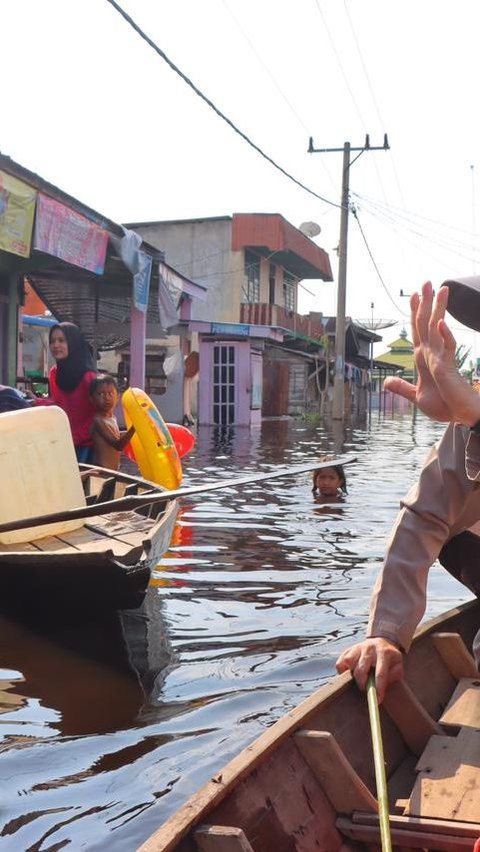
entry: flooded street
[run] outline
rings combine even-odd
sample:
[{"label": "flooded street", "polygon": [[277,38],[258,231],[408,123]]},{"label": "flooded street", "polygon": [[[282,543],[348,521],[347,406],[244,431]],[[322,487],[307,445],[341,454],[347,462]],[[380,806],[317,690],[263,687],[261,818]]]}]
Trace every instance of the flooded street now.
[{"label": "flooded street", "polygon": [[[412,415],[384,420],[374,415],[371,425],[332,431],[332,425],[312,426],[299,421],[269,421],[256,430],[219,435],[207,427],[200,430],[195,451],[185,459],[185,485],[238,477],[249,471],[265,471],[279,464],[298,464],[332,451],[357,455],[357,462],[346,467],[348,494],[343,502],[328,503],[312,495],[310,476],[273,480],[183,499],[172,544],[155,573],[143,611],[80,621],[59,612],[28,625],[0,617],[0,705],[1,793],[0,850],[112,849],[121,852],[133,850],[205,780],[272,722],[332,676],[339,651],[364,632],[370,591],[381,562],[386,537],[402,496],[415,479],[427,450],[441,434],[444,428]],[[436,565],[430,573],[428,615],[437,614],[470,595]]]}]

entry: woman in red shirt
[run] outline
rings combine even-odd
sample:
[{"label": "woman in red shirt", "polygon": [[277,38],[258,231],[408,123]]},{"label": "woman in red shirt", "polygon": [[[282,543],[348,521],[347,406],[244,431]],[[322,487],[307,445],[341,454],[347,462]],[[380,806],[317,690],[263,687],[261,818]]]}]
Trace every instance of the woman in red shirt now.
[{"label": "woman in red shirt", "polygon": [[37,400],[38,404],[55,404],[62,408],[68,416],[78,462],[91,462],[93,458],[93,443],[90,431],[95,413],[95,409],[91,401],[89,391],[91,382],[96,376],[95,362],[91,348],[78,327],[71,322],[61,322],[51,327],[49,335],[49,346],[56,363],[51,369],[49,375],[49,399],[44,401]]}]

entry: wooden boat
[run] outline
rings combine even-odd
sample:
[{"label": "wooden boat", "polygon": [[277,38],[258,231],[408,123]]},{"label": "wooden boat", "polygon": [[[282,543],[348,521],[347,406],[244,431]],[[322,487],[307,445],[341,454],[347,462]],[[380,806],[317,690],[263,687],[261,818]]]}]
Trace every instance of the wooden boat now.
[{"label": "wooden boat", "polygon": [[[131,511],[116,511],[88,518],[83,526],[71,532],[18,544],[0,544],[0,605],[5,609],[49,603],[81,607],[135,608],[142,602],[152,569],[167,549],[172,535],[178,508],[176,501],[143,506]],[[87,504],[94,504],[125,496],[164,491],[162,487],[141,478],[91,465],[79,465]]]},{"label": "wooden boat", "polygon": [[[380,830],[367,701],[347,672],[323,687],[272,726],[264,734],[222,769],[140,847],[140,852],[343,852],[347,850],[379,850]],[[419,630],[405,662],[405,680],[390,687],[380,710],[389,797],[390,829],[394,849],[471,851],[480,835],[480,678],[470,651],[474,634],[480,626],[480,601],[474,600],[428,623]]]}]

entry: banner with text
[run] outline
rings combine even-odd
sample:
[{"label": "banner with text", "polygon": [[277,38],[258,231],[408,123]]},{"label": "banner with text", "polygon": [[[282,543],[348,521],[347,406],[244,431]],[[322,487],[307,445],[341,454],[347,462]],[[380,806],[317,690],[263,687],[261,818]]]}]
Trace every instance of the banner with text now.
[{"label": "banner with text", "polygon": [[108,242],[108,232],[79,213],[57,201],[40,193],[38,197],[34,237],[34,248],[57,257],[69,263],[91,271],[99,275],[103,274]]},{"label": "banner with text", "polygon": [[35,209],[35,203],[37,194],[35,189],[7,173],[0,170],[0,249],[27,258],[30,254],[31,241]]}]

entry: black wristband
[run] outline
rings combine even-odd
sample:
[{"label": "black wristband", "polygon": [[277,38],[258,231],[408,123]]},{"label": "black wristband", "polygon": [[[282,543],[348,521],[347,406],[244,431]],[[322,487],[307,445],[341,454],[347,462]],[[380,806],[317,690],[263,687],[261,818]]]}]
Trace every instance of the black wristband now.
[{"label": "black wristband", "polygon": [[477,422],[470,427],[469,428],[470,432],[478,436],[480,436],[480,420],[477,421]]}]

